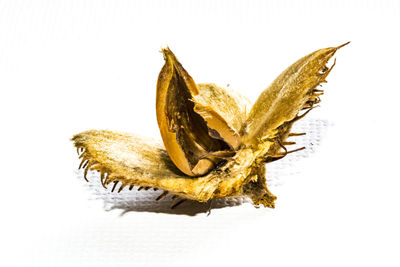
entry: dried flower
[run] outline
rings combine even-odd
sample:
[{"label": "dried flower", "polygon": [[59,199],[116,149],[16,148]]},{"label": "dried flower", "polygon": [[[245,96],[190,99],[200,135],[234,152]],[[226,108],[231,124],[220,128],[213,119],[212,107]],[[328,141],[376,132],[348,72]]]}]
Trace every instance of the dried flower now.
[{"label": "dried flower", "polygon": [[128,185],[131,190],[135,186],[165,190],[158,199],[168,194],[179,196],[183,199],[189,199],[205,202],[211,199],[239,196],[248,196],[256,206],[261,204],[267,207],[274,207],[275,196],[267,189],[265,173],[265,164],[282,158],[291,152],[299,151],[303,147],[289,152],[284,145],[295,143],[286,141],[287,137],[298,135],[290,132],[293,123],[302,118],[319,102],[323,91],[315,88],[325,81],[335,63],[329,69],[326,65],[329,60],[342,45],[318,50],[300,59],[280,74],[268,88],[264,90],[252,107],[246,98],[231,90],[221,88],[213,84],[196,84],[168,47],[162,50],[165,62],[158,79],[156,104],[157,118],[163,144],[152,139],[117,132],[92,130],[75,135],[72,139],[82,161],[79,168],[84,168],[85,180],[88,170],[98,170],[104,187],[112,183],[116,184],[121,183],[119,191]]}]

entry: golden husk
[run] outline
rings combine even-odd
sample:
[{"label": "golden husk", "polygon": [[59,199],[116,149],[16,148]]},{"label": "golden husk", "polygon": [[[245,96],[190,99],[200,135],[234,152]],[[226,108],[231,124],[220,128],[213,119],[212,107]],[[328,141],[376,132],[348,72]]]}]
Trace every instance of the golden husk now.
[{"label": "golden husk", "polygon": [[[184,154],[176,142],[172,149],[167,149],[176,139],[175,134],[168,132],[168,122],[160,120],[159,110],[165,110],[165,103],[161,99],[163,94],[157,94],[157,116],[166,151],[162,144],[152,139],[114,132],[92,130],[75,135],[72,139],[77,148],[82,150],[80,156],[86,173],[90,170],[98,170],[104,187],[113,182],[121,182],[121,188],[134,185],[158,188],[187,199],[191,199],[203,202],[216,198],[239,196],[249,196],[254,204],[274,207],[275,196],[271,194],[267,188],[265,173],[265,163],[281,158],[286,155],[283,144],[290,134],[292,124],[303,117],[312,108],[321,93],[315,89],[326,77],[332,68],[326,68],[327,62],[341,46],[318,50],[299,60],[284,71],[259,97],[245,120],[247,101],[239,97],[231,98],[231,94],[212,84],[197,86],[186,72],[186,86],[193,96],[193,108],[209,124],[221,124],[229,126],[229,131],[239,135],[239,144],[232,145],[231,149],[235,154],[225,158],[225,163],[211,169],[209,173],[199,177],[190,177],[190,173],[181,172],[177,167],[176,159]],[[158,86],[158,90],[168,91],[166,85],[177,70],[182,75],[183,69],[177,60],[171,63],[167,61],[160,74]],[[235,101],[239,101],[226,111],[224,107]],[[304,109],[308,109],[304,114],[298,114]],[[227,123],[221,123],[222,119]],[[235,116],[236,111],[239,116]]]}]

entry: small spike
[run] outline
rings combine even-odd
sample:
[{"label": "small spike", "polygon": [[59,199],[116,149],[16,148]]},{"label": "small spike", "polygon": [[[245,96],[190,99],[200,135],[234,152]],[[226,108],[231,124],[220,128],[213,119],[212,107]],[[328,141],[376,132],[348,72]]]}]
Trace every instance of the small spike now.
[{"label": "small spike", "polygon": [[285,145],[293,145],[297,143],[295,142],[286,141],[281,144]]},{"label": "small spike", "polygon": [[100,179],[102,186],[106,189],[107,189],[106,184],[105,186],[106,174],[104,171],[101,171]]},{"label": "small spike", "polygon": [[173,209],[180,205],[181,204],[185,201],[186,201],[186,199],[182,199],[180,200],[171,206],[171,209]]},{"label": "small spike", "polygon": [[297,115],[297,117],[296,117],[291,121],[294,122],[295,122],[301,119],[307,115],[311,110],[317,107],[318,106],[311,106],[313,107],[309,107],[307,111],[306,111],[301,115]]},{"label": "small spike", "polygon": [[306,147],[303,147],[289,151],[286,150],[286,148],[285,148],[285,152],[281,154],[277,154],[272,156],[268,156],[261,162],[265,163],[269,163],[283,158],[288,154],[303,150]]},{"label": "small spike", "polygon": [[119,194],[121,192],[126,185],[124,184],[122,184],[119,189],[118,192]]},{"label": "small spike", "polygon": [[105,178],[104,183],[106,187],[113,181],[112,178],[113,178],[111,174],[107,174],[107,176]]},{"label": "small spike", "polygon": [[324,95],[323,91],[322,93],[313,93],[310,97],[310,99],[313,99],[318,97]]},{"label": "small spike", "polygon": [[87,164],[88,166],[89,161],[88,159],[83,165],[82,168],[86,168]]},{"label": "small spike", "polygon": [[285,151],[284,153],[286,156],[287,152],[287,148],[282,144],[280,139],[278,137],[277,142],[281,148]]},{"label": "small spike", "polygon": [[321,102],[321,100],[318,95],[312,95],[311,97],[310,95],[310,100],[309,100],[304,104],[309,105],[314,106],[312,105],[317,104]]},{"label": "small spike", "polygon": [[133,185],[135,184],[131,184],[129,187],[130,192],[133,188],[135,186]]},{"label": "small spike", "polygon": [[262,162],[265,163],[270,163],[275,161],[278,160],[282,159],[284,156],[285,155],[280,155],[278,156],[269,156],[265,158]]},{"label": "small spike", "polygon": [[211,212],[213,201],[215,199],[211,199],[210,201],[209,199],[209,204],[207,214],[207,218],[211,213]]},{"label": "small spike", "polygon": [[79,167],[78,165],[78,169],[81,169],[83,165],[83,163],[87,160],[84,158],[83,157],[82,162],[81,160]]},{"label": "small spike", "polygon": [[119,181],[114,181],[114,184],[112,189],[111,192],[114,192],[115,189],[118,182]]},{"label": "small spike", "polygon": [[84,179],[88,182],[89,182],[87,178],[87,174],[89,170],[89,167],[91,166],[87,166],[84,171]]},{"label": "small spike", "polygon": [[288,154],[300,151],[305,149],[307,147],[300,147],[302,148],[298,148],[290,151],[285,151],[285,153],[281,154],[274,155],[273,157],[277,157],[281,156],[283,157],[287,155]]},{"label": "small spike", "polygon": [[[327,77],[333,68],[336,64],[336,58],[335,58],[333,63],[331,67],[326,71],[322,74],[321,75],[325,78]],[[322,81],[326,83],[327,82],[326,80]]]},{"label": "small spike", "polygon": [[[319,103],[322,101],[319,99],[320,98],[316,99],[313,101],[309,101],[305,103],[309,106],[305,106],[300,110],[308,110],[305,112],[309,112],[312,109],[320,106],[314,106],[314,105]],[[294,121],[296,121],[302,118],[307,114],[305,113],[300,116],[296,117]]]},{"label": "small spike", "polygon": [[289,133],[288,137],[289,135],[289,137],[294,136],[299,136],[306,135],[306,133]]},{"label": "small spike", "polygon": [[156,199],[156,201],[158,201],[165,197],[167,195],[168,195],[169,192],[168,191],[164,191],[163,193],[159,195]]},{"label": "small spike", "polygon": [[145,187],[141,186],[136,190],[140,191]]},{"label": "small spike", "polygon": [[297,152],[305,149],[307,147],[303,147],[289,151],[288,150],[286,154]]},{"label": "small spike", "polygon": [[351,41],[349,41],[345,43],[336,47],[336,49],[339,49],[349,44]]}]

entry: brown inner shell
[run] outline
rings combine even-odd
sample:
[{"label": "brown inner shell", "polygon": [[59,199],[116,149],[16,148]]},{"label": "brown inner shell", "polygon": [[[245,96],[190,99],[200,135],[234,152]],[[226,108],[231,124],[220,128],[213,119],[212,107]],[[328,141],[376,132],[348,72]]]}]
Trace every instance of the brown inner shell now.
[{"label": "brown inner shell", "polygon": [[193,170],[199,162],[199,159],[206,158],[212,161],[211,157],[206,156],[212,152],[226,150],[230,149],[229,145],[221,139],[217,131],[213,129],[209,129],[204,119],[199,114],[194,111],[194,104],[188,87],[182,77],[175,71],[170,82],[166,99],[165,113],[166,113],[168,120],[168,131],[176,133],[177,142],[184,153],[191,169]]},{"label": "brown inner shell", "polygon": [[[199,89],[191,77],[178,61],[173,53],[168,48],[162,50],[165,60],[165,64],[160,73],[157,85],[157,101],[156,105],[157,113],[157,119],[162,138],[167,151],[171,159],[174,163],[181,171],[190,176],[198,176],[205,175],[214,168],[217,163],[221,161],[221,158],[216,156],[222,152],[233,151],[234,146],[228,142],[231,141],[223,137],[228,134],[221,135],[221,125],[227,125],[227,121],[223,120],[219,123],[214,123],[214,117],[223,118],[214,111],[203,113],[197,112],[196,107],[201,104],[196,102],[195,97],[199,95]],[[208,108],[207,104],[204,108]]]}]

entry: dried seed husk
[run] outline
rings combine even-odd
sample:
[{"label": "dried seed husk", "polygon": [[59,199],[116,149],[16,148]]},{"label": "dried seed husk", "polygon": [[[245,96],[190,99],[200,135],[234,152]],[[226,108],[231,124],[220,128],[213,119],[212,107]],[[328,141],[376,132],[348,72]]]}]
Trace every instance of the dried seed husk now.
[{"label": "dried seed husk", "polygon": [[[311,109],[320,90],[315,90],[316,86],[325,80],[331,69],[327,68],[326,64],[329,59],[342,46],[319,50],[301,59],[285,70],[259,98],[250,113],[242,130],[245,135],[245,145],[239,146],[235,154],[224,164],[212,169],[209,173],[200,177],[192,177],[179,171],[176,165],[171,159],[171,154],[166,151],[161,143],[149,138],[144,138],[129,134],[124,134],[108,131],[89,131],[78,134],[73,137],[74,144],[81,152],[80,157],[86,173],[90,170],[98,170],[104,187],[111,183],[121,183],[120,190],[126,186],[154,187],[184,198],[205,202],[211,199],[224,197],[245,196],[250,197],[255,205],[261,204],[267,207],[274,207],[276,198],[267,188],[265,173],[265,163],[283,157],[287,151],[282,145],[289,136],[292,125],[308,113],[299,114],[304,108]],[[172,66],[167,63],[160,75],[160,79],[168,79],[168,75],[173,75],[164,69]],[[194,88],[191,78],[186,77],[187,87]],[[230,125],[240,125],[241,121]],[[212,93],[220,89],[211,89]],[[202,102],[200,96],[196,101]],[[231,126],[236,130],[238,126]],[[174,71],[183,71],[178,68]]]},{"label": "dried seed husk", "polygon": [[157,95],[156,102],[157,120],[162,138],[167,151],[175,165],[184,173],[190,176],[199,176],[208,173],[221,159],[215,156],[222,152],[234,152],[241,143],[239,132],[246,115],[244,97],[238,97],[230,92],[212,84],[202,84],[197,86],[192,78],[182,66],[169,48],[163,50],[165,64],[160,73],[157,85]]}]

